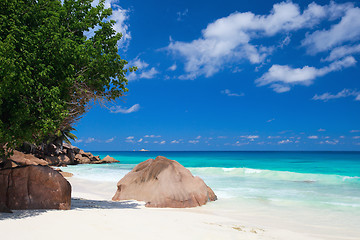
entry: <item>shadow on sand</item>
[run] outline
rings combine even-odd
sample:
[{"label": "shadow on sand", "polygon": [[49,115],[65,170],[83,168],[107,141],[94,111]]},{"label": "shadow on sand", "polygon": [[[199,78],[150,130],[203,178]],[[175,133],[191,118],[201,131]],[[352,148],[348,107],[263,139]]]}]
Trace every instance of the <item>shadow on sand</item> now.
[{"label": "shadow on sand", "polygon": [[71,210],[42,210],[44,209],[38,210],[13,210],[13,213],[0,213],[0,220],[15,219],[20,219],[37,216],[51,211],[67,211],[83,209],[139,209],[139,207],[143,205],[134,201],[124,201],[118,202],[110,201],[96,200],[92,200],[76,198],[72,198],[72,203]]},{"label": "shadow on sand", "polygon": [[40,215],[49,211],[56,211],[54,210],[13,210],[12,209],[13,213],[0,213],[0,222],[1,220],[14,219],[21,219],[35,216]]},{"label": "shadow on sand", "polygon": [[112,201],[94,200],[90,200],[78,198],[73,198],[72,201],[72,205],[71,209],[91,209],[95,208],[100,209],[136,209],[140,207],[142,205],[137,202],[133,201],[124,201],[116,202]]}]

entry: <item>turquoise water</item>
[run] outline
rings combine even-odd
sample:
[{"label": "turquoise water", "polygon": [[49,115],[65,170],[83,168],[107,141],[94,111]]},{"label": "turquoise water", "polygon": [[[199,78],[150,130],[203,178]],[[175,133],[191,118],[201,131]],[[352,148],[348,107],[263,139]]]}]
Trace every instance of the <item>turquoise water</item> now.
[{"label": "turquoise water", "polygon": [[78,177],[98,181],[118,181],[137,164],[148,159],[161,155],[177,161],[189,169],[193,174],[201,177],[214,190],[220,201],[244,201],[281,207],[290,207],[299,206],[319,209],[330,209],[334,211],[346,212],[354,214],[360,214],[360,152],[91,152],[95,155],[99,155],[102,158],[109,154],[121,163],[98,165],[80,165],[67,167],[66,171],[72,172]]}]

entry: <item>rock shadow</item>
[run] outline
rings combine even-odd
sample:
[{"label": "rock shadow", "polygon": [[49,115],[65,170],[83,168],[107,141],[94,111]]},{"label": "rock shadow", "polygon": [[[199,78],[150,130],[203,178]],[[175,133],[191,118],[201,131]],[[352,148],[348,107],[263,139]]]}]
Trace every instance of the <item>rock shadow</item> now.
[{"label": "rock shadow", "polygon": [[14,219],[20,219],[32,217],[39,215],[40,215],[49,211],[58,211],[56,210],[49,210],[42,209],[38,210],[13,210],[12,209],[13,213],[0,213],[0,222],[1,220]]},{"label": "rock shadow", "polygon": [[80,209],[138,209],[145,204],[143,204],[133,201],[120,201],[120,202],[100,200],[92,200],[77,198],[72,198],[72,203],[71,210],[56,210],[52,209],[28,210],[13,210],[12,209],[13,213],[0,213],[0,220],[15,219],[22,219],[37,216],[45,213],[51,211],[68,211]]},{"label": "rock shadow", "polygon": [[92,200],[77,198],[72,198],[72,205],[71,209],[94,209],[92,208],[101,209],[139,209],[143,204],[133,201],[123,201],[117,202],[113,201],[97,200]]}]

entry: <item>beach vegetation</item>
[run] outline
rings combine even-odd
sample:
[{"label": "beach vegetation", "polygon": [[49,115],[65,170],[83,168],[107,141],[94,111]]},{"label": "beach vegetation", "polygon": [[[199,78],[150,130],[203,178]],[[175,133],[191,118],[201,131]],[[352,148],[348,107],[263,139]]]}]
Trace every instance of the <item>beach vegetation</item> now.
[{"label": "beach vegetation", "polygon": [[105,9],[104,0],[101,0],[97,6],[92,6],[92,0],[5,0],[0,2],[0,154],[3,158],[25,142],[39,144],[49,140],[51,136],[75,138],[72,134],[63,134],[87,111],[94,101],[98,102],[113,101],[128,91],[126,73],[136,70],[132,67],[127,68],[127,61],[121,58],[118,52],[118,43],[122,36],[113,29],[114,21],[109,19],[112,13],[112,8]]}]

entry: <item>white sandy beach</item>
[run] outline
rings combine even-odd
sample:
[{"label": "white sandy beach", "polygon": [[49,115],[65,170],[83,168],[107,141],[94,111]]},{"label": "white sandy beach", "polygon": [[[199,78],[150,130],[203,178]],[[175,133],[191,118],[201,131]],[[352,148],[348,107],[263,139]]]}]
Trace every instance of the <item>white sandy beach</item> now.
[{"label": "white sandy beach", "polygon": [[[65,238],[72,239],[112,239],[116,238],[127,239],[284,239],[357,239],[345,233],[339,238],[339,235],[329,233],[330,227],[321,232],[292,223],[291,218],[261,215],[261,209],[258,213],[255,209],[244,209],[243,213],[222,210],[221,200],[197,208],[187,209],[163,209],[145,208],[143,203],[134,201],[114,202],[110,200],[116,189],[116,184],[109,182],[92,182],[87,180],[75,178],[69,178],[73,188],[73,194],[72,209],[67,211],[48,210],[16,211],[12,214],[0,214],[0,227],[3,231],[1,239],[61,239]],[[302,225],[312,226],[310,222]]]}]

